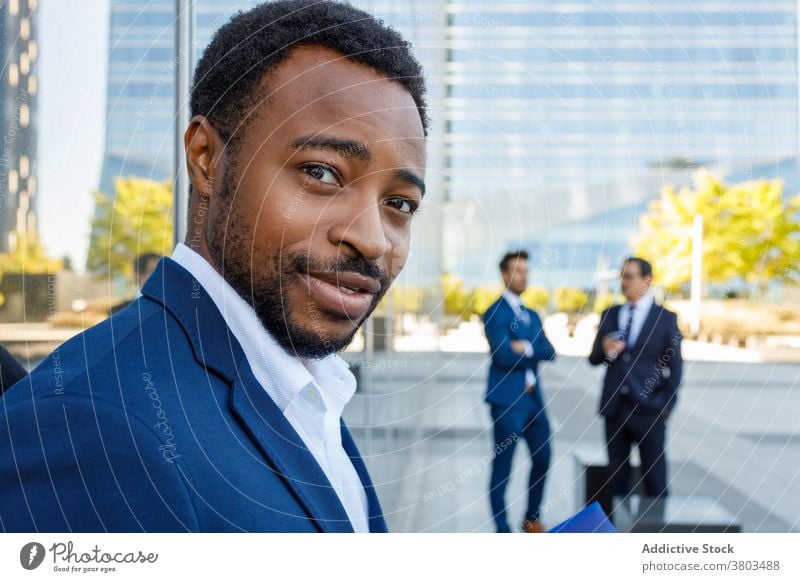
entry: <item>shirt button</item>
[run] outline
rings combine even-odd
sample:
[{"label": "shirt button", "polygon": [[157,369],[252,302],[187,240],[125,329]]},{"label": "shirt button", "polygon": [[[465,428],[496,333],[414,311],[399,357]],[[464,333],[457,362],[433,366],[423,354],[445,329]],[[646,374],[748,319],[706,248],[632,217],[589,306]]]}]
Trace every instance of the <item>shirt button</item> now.
[{"label": "shirt button", "polygon": [[629,390],[628,386],[627,385],[623,385],[622,387],[621,385],[620,392],[623,394],[628,394]]}]

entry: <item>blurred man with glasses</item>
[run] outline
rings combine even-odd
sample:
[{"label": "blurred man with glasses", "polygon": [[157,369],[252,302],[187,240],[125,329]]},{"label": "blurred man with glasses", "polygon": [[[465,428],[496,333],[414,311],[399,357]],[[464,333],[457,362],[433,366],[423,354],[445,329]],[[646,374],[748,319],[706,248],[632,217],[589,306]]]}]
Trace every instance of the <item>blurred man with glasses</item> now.
[{"label": "blurred man with glasses", "polygon": [[589,359],[592,365],[607,366],[600,405],[600,413],[604,418],[609,461],[609,489],[612,496],[627,494],[631,487],[629,457],[632,444],[638,444],[645,495],[662,498],[668,494],[667,466],[665,454],[666,423],[675,405],[682,374],[681,335],[676,314],[655,303],[651,290],[653,270],[649,262],[641,258],[631,257],[624,262],[621,272],[621,290],[627,302],[604,310]]}]

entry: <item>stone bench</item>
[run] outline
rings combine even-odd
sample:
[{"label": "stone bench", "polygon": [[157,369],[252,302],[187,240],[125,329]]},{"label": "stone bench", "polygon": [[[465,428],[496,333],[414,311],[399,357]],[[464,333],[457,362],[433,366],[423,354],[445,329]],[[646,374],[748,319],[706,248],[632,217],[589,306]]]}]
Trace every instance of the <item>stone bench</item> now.
[{"label": "stone bench", "polygon": [[[575,503],[577,509],[587,506],[595,501],[599,502],[606,514],[611,515],[613,509],[611,492],[609,488],[607,455],[604,447],[584,446],[576,446],[573,450],[573,456],[575,460],[576,480],[576,496]],[[643,484],[640,479],[641,473],[638,458],[638,453],[634,450],[630,458],[631,470],[631,482],[637,485],[635,493],[643,494]]]},{"label": "stone bench", "polygon": [[612,501],[613,509],[613,522],[618,531],[633,533],[740,533],[741,525],[737,518],[711,498],[699,497],[670,496],[657,498],[638,495],[630,495],[626,497],[614,497]]}]

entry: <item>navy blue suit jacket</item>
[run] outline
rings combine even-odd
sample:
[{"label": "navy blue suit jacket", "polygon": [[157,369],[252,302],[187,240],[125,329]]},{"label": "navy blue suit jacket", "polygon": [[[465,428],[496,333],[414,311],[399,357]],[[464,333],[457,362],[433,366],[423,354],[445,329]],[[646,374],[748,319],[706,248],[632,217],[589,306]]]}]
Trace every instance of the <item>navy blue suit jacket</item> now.
[{"label": "navy blue suit jacket", "polygon": [[[170,259],[163,259],[136,301],[109,319],[66,342],[0,399],[0,531],[179,531],[344,532],[353,531],[346,512],[315,458],[254,376],[242,350],[212,300],[188,272]],[[342,441],[367,492],[370,531],[387,531],[381,509],[367,471],[346,426],[342,423]]]},{"label": "navy blue suit jacket", "polygon": [[658,305],[653,303],[635,343],[612,360],[603,352],[601,342],[603,337],[619,330],[619,311],[621,306],[613,306],[602,313],[598,330],[589,359],[592,365],[606,364],[607,368],[600,404],[600,414],[610,418],[615,416],[624,393],[645,410],[668,414],[675,405],[682,374],[681,336],[676,314]]},{"label": "navy blue suit jacket", "polygon": [[[485,334],[490,347],[491,361],[485,402],[507,408],[519,402],[525,395],[525,383],[526,369],[532,369],[535,375],[537,386],[533,393],[534,401],[540,408],[544,407],[541,380],[538,373],[538,362],[556,359],[556,352],[544,334],[541,320],[537,313],[522,306],[529,316],[530,324],[519,318],[506,300],[502,296],[489,307],[483,316]],[[511,349],[511,342],[518,339],[530,341],[533,348],[533,355],[529,357],[515,352]]]}]

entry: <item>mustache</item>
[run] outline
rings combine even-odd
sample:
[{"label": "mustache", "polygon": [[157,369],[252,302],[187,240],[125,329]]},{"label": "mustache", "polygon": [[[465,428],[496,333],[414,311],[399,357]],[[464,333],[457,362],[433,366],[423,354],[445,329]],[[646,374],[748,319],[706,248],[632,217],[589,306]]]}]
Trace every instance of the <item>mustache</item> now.
[{"label": "mustache", "polygon": [[361,257],[349,256],[341,256],[337,258],[324,258],[315,256],[308,253],[296,253],[285,258],[282,270],[286,274],[306,273],[310,271],[327,272],[336,272],[340,273],[349,272],[355,273],[375,279],[381,284],[381,296],[390,286],[391,280],[387,272],[375,263]]}]

